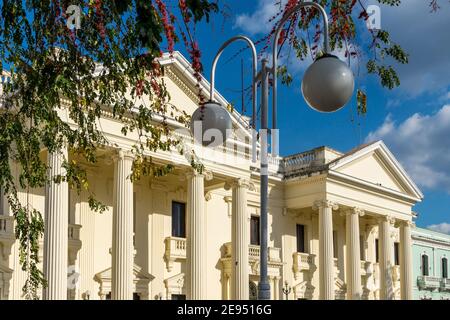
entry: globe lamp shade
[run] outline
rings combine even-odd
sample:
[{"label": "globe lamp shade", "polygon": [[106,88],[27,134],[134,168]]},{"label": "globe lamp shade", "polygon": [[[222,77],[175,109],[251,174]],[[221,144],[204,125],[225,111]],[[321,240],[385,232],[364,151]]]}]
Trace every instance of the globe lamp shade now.
[{"label": "globe lamp shade", "polygon": [[320,112],[333,112],[342,108],[351,99],[354,88],[354,77],[352,71],[346,64],[333,55],[326,54],[316,60],[313,64],[309,66],[304,75],[302,83],[302,93],[308,105],[312,108]]},{"label": "globe lamp shade", "polygon": [[223,144],[227,140],[231,133],[232,127],[232,121],[229,113],[227,109],[223,107],[218,103],[213,101],[209,101],[196,109],[191,118],[190,128],[195,140],[204,146],[211,147],[215,147]]}]

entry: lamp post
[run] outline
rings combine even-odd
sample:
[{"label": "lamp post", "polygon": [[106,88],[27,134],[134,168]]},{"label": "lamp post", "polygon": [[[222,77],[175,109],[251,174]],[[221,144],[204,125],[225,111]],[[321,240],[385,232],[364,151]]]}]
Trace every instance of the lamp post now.
[{"label": "lamp post", "polygon": [[284,288],[282,289],[284,296],[285,294],[286,300],[290,300],[288,298],[290,293],[291,293],[292,288],[289,286],[287,281],[285,281]]},{"label": "lamp post", "polygon": [[[257,83],[261,82],[261,107],[260,130],[260,228],[260,280],[258,284],[258,299],[263,300],[270,300],[270,287],[267,274],[268,244],[268,152],[267,133],[269,129],[268,121],[269,87],[269,75],[273,76],[272,107],[272,125],[270,129],[272,140],[272,156],[278,156],[277,103],[277,82],[278,42],[282,28],[292,15],[304,7],[314,7],[319,11],[323,19],[324,37],[324,54],[320,57],[306,70],[302,83],[302,93],[308,105],[319,112],[333,112],[342,108],[351,98],[354,88],[354,80],[352,72],[345,63],[329,53],[328,26],[328,19],[324,8],[315,2],[301,2],[289,11],[285,13],[278,26],[273,40],[272,67],[269,67],[267,58],[262,60],[261,70],[258,72],[256,48],[254,44],[248,37],[238,36],[231,38],[222,45],[213,61],[211,72],[210,100],[196,110],[192,116],[191,129],[195,139],[205,145],[212,146],[222,144],[224,141],[214,141],[209,144],[205,144],[204,137],[208,136],[207,131],[212,129],[220,132],[226,140],[232,128],[231,118],[225,108],[214,100],[215,71],[218,60],[224,49],[233,42],[239,40],[245,41],[251,49],[253,58],[252,99],[252,144],[252,160],[256,162],[256,129]],[[197,126],[200,121],[201,131]]]}]

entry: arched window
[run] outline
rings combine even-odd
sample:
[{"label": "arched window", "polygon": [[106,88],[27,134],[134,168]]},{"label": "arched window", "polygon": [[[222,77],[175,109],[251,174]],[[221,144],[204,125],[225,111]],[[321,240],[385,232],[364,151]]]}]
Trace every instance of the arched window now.
[{"label": "arched window", "polygon": [[425,254],[424,253],[421,257],[421,263],[422,275],[424,276],[428,276],[429,274],[429,265],[428,256]]},{"label": "arched window", "polygon": [[441,267],[442,273],[442,278],[447,279],[448,277],[448,260],[445,256],[444,259],[443,257],[441,261],[442,263],[442,269]]}]

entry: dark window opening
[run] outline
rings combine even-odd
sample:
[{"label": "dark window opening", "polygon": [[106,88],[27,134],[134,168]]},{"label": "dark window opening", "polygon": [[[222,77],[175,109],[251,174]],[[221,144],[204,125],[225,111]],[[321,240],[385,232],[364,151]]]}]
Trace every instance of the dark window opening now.
[{"label": "dark window opening", "polygon": [[185,223],[186,216],[186,212],[185,214],[186,207],[185,203],[182,203],[173,201],[172,204],[172,237],[186,238],[186,221]]},{"label": "dark window opening", "polygon": [[250,227],[250,241],[251,245],[260,245],[260,221],[259,217],[255,216],[251,216]]},{"label": "dark window opening", "polygon": [[395,242],[394,245],[394,253],[395,261],[395,265],[400,265],[399,247],[399,243],[397,242]]},{"label": "dark window opening", "polygon": [[421,262],[422,274],[424,276],[429,276],[429,269],[428,256],[425,254],[423,254],[421,258]]},{"label": "dark window opening", "polygon": [[172,294],[171,296],[171,300],[186,300],[186,295],[182,294]]},{"label": "dark window opening", "polygon": [[305,253],[306,251],[305,230],[305,226],[300,224],[298,224],[296,225],[297,243],[297,252]]},{"label": "dark window opening", "polygon": [[448,259],[446,258],[442,258],[442,278],[447,279],[448,277]]},{"label": "dark window opening", "polygon": [[375,239],[375,251],[376,263],[380,262],[379,261],[379,239]]}]

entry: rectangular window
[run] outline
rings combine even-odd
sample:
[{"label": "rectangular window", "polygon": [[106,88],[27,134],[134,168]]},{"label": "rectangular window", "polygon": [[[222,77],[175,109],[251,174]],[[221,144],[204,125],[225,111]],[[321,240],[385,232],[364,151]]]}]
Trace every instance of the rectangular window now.
[{"label": "rectangular window", "polygon": [[173,201],[172,204],[172,236],[174,237],[185,238],[186,236],[185,215],[185,203],[182,203]]},{"label": "rectangular window", "polygon": [[257,216],[251,216],[250,227],[250,243],[253,245],[260,245],[260,218]]},{"label": "rectangular window", "polygon": [[296,226],[297,244],[297,252],[305,253],[306,252],[306,248],[305,243],[306,245],[305,236],[305,226],[300,224],[297,224]]},{"label": "rectangular window", "polygon": [[333,231],[333,258],[338,258],[338,236],[337,231]]},{"label": "rectangular window", "polygon": [[376,263],[380,262],[379,261],[379,239],[375,239],[375,251]]},{"label": "rectangular window", "polygon": [[171,296],[171,300],[186,300],[186,295],[182,294],[172,294]]},{"label": "rectangular window", "polygon": [[422,275],[425,276],[429,276],[429,265],[428,256],[425,254],[424,253],[421,257],[421,261]]},{"label": "rectangular window", "polygon": [[399,244],[400,243],[396,242],[394,244],[394,253],[395,265],[400,265],[399,252]]},{"label": "rectangular window", "polygon": [[447,279],[448,277],[448,262],[447,258],[442,258],[442,277],[443,279]]},{"label": "rectangular window", "polygon": [[364,261],[366,260],[365,253],[365,238],[362,234],[360,237],[360,260]]}]

